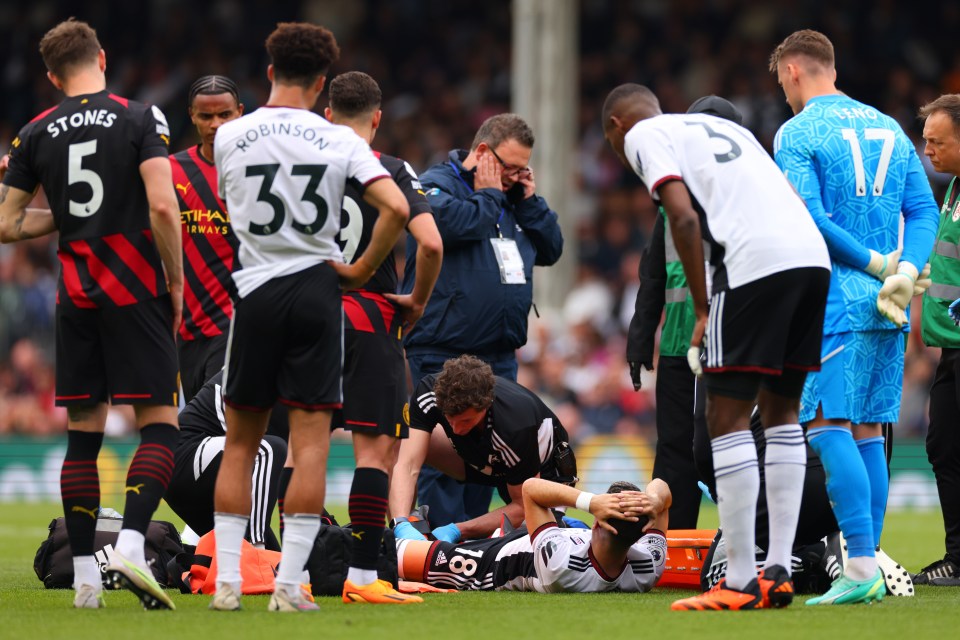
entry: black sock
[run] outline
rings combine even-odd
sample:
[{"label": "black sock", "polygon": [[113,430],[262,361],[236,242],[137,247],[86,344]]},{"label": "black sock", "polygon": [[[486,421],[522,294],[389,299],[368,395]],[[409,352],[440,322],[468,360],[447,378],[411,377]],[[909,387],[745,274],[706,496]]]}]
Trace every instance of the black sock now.
[{"label": "black sock", "polygon": [[126,501],[122,528],[135,530],[145,535],[151,519],[169,484],[174,466],[173,451],[176,447],[179,436],[179,430],[172,424],[156,423],[144,426],[140,431],[141,441],[131,462],[126,481],[125,492]]},{"label": "black sock", "polygon": [[356,468],[350,494],[348,507],[353,538],[352,567],[365,570],[375,570],[383,533],[387,508],[388,484],[388,477],[385,472],[374,468]]},{"label": "black sock", "polygon": [[294,469],[291,467],[284,467],[281,471],[278,482],[278,493],[277,506],[279,517],[280,540],[283,540],[284,526],[284,503],[285,495],[291,479]]},{"label": "black sock", "polygon": [[100,504],[100,489],[97,465],[97,458],[104,437],[103,433],[94,433],[69,430],[67,450],[60,478],[61,494],[65,520],[71,550],[73,557],[93,555],[94,540],[97,515]]}]

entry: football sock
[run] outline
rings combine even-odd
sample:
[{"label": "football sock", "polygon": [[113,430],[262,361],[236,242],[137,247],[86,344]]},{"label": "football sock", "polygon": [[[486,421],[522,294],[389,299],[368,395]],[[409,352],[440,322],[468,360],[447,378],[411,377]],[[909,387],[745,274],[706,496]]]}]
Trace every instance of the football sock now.
[{"label": "football sock", "polygon": [[889,477],[885,452],[885,438],[880,436],[855,441],[864,463],[870,483],[871,491],[871,509],[875,547],[879,546],[883,527],[889,486]]},{"label": "football sock", "polygon": [[279,475],[278,486],[278,493],[277,506],[279,517],[279,528],[282,543],[284,531],[284,503],[285,495],[289,485],[294,469],[291,467],[284,467]]},{"label": "football sock", "polygon": [[74,578],[73,587],[77,590],[82,584],[92,585],[98,590],[102,590],[102,579],[100,570],[95,558],[92,554],[82,556],[74,556],[73,560],[74,572]]},{"label": "football sock", "polygon": [[806,468],[806,444],[800,424],[789,424],[766,429],[765,474],[769,529],[769,540],[765,567],[779,565],[791,572],[791,552],[798,522]]},{"label": "football sock", "polygon": [[61,494],[65,520],[72,556],[93,556],[94,537],[100,500],[100,489],[97,465],[97,458],[103,439],[103,434],[69,430],[66,454],[60,477]]},{"label": "football sock", "polygon": [[[876,569],[874,537],[871,512],[871,489],[868,475],[849,429],[841,427],[818,427],[808,430],[808,441],[821,460],[826,476],[827,493],[833,507],[833,511],[848,546],[848,562],[843,570],[854,580],[864,580],[872,576]],[[873,570],[865,575],[857,567],[872,562]],[[870,561],[849,563],[849,560],[858,557],[869,557]],[[848,569],[852,569],[859,578],[848,573]]]},{"label": "football sock", "polygon": [[174,466],[173,450],[178,443],[179,431],[175,425],[163,423],[155,423],[144,426],[140,431],[141,442],[133,457],[127,476],[125,490],[126,501],[122,529],[131,529],[145,535],[151,519],[167,489]]},{"label": "football sock", "polygon": [[320,528],[320,516],[316,514],[287,514],[285,528],[282,543],[282,552],[281,561],[276,578],[277,588],[283,588],[290,597],[296,596],[300,587],[302,574]]},{"label": "football sock", "polygon": [[356,468],[349,498],[348,511],[351,522],[352,548],[352,556],[350,571],[354,577],[348,578],[357,585],[370,584],[377,579],[376,573],[377,563],[384,527],[387,507],[388,477],[385,472],[374,468]]},{"label": "football sock", "polygon": [[217,576],[216,581],[217,585],[228,584],[238,593],[240,593],[242,579],[240,570],[241,550],[242,543],[250,516],[216,512],[214,516],[214,527],[216,543]]},{"label": "football sock", "polygon": [[146,567],[145,550],[144,551],[145,535],[139,532],[131,529],[122,529],[119,533],[115,549],[128,560],[141,567]]},{"label": "football sock", "polygon": [[756,577],[755,544],[755,520],[757,499],[759,492],[759,473],[756,447],[751,431],[739,431],[712,439],[711,443],[715,473],[719,518],[727,548],[728,558],[726,584],[734,589],[742,589]]}]

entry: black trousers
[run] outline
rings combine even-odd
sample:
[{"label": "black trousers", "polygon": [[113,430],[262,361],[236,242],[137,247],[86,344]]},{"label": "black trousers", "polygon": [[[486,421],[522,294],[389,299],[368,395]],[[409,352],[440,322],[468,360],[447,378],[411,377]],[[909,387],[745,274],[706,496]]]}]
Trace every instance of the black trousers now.
[{"label": "black trousers", "polygon": [[926,441],[927,454],[935,475],[944,522],[946,555],[952,562],[960,564],[960,349],[943,348],[941,357],[930,392],[929,425]]},{"label": "black trousers", "polygon": [[696,529],[702,494],[697,484],[698,476],[693,454],[695,390],[695,378],[689,368],[686,357],[660,356],[658,363],[656,390],[656,414],[657,441],[653,473],[653,477],[663,479],[671,489],[673,500],[669,513],[669,525],[671,529]]},{"label": "black trousers", "polygon": [[[799,518],[794,543],[795,548],[815,543],[825,536],[839,529],[826,492],[826,476],[821,460],[807,444],[807,463]],[[704,384],[698,380],[697,391],[697,407],[695,419],[694,455],[701,480],[708,486],[712,496],[716,497],[716,489],[711,446],[705,416],[706,393]],[[756,410],[751,417],[750,427],[757,449],[761,484],[757,503],[755,536],[757,546],[764,550],[768,549],[769,535],[768,514],[763,463],[765,455],[765,432]]]}]

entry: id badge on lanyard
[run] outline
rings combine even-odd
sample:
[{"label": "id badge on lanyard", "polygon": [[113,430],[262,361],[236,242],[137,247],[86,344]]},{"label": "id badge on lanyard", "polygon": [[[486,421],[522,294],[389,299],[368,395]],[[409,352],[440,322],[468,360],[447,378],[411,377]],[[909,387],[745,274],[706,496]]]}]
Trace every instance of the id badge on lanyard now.
[{"label": "id badge on lanyard", "polygon": [[514,239],[498,237],[490,239],[499,266],[501,277],[502,284],[526,284],[526,279],[524,269],[524,264],[517,245]]}]

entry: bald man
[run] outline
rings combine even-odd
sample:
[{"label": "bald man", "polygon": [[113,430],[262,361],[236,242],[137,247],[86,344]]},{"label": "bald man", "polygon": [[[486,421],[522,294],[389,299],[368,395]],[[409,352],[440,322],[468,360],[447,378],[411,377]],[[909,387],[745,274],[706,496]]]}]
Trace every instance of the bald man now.
[{"label": "bald man", "polygon": [[[790,604],[793,594],[789,560],[798,518],[806,460],[805,438],[798,422],[799,400],[807,371],[819,369],[822,324],[829,281],[829,258],[825,244],[804,205],[770,157],[749,131],[730,121],[708,114],[663,115],[656,96],[646,87],[630,83],[613,89],[603,106],[604,135],[624,164],[634,170],[665,211],[692,297],[696,318],[687,358],[692,371],[705,379],[708,397],[707,420],[714,462],[720,521],[727,538],[729,556],[727,577],[707,594],[673,602],[673,610],[756,609]],[[766,427],[765,477],[769,514],[769,550],[762,574],[758,578],[754,563],[755,513],[760,481],[756,449],[748,424],[754,402],[759,404],[762,424]],[[703,240],[707,240],[712,274],[712,297],[708,315]]]}]

